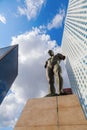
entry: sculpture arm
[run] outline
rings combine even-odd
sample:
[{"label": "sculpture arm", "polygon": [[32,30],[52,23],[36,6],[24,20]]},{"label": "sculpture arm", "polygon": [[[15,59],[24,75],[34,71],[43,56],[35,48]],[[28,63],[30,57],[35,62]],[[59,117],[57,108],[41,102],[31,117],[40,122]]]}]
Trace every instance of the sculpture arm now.
[{"label": "sculpture arm", "polygon": [[44,67],[45,68],[47,68],[48,61],[46,61]]}]

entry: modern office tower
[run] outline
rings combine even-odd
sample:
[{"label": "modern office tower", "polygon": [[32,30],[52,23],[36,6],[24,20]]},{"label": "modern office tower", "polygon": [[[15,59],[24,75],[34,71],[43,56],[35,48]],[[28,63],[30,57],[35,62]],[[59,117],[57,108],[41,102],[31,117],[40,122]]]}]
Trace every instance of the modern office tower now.
[{"label": "modern office tower", "polygon": [[68,8],[65,22],[65,26],[64,31],[62,43],[62,49],[63,53],[67,56],[66,66],[68,73],[71,84],[71,85],[73,92],[77,94],[79,98],[86,116],[87,118],[87,0],[69,0]]},{"label": "modern office tower", "polygon": [[3,100],[11,86],[16,77],[18,73],[18,45],[13,45],[15,46],[4,47],[6,48],[0,48],[0,104],[1,104]]}]

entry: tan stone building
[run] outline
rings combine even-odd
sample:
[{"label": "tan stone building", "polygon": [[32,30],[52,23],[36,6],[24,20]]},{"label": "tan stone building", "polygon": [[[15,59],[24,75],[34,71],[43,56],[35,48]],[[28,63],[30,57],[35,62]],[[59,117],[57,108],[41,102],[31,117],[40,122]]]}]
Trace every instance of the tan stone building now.
[{"label": "tan stone building", "polygon": [[87,130],[87,120],[86,120],[83,112],[78,99],[76,95],[64,95],[66,96],[61,96],[47,97],[35,99],[30,99],[25,106],[24,110],[23,110],[21,115],[14,129],[15,130]]}]

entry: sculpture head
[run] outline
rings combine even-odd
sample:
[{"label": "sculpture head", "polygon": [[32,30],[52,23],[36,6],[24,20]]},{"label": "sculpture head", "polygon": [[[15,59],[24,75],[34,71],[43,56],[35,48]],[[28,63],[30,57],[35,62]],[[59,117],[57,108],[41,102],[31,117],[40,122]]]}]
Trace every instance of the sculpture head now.
[{"label": "sculpture head", "polygon": [[48,53],[50,56],[54,56],[54,54],[53,50],[49,50]]}]

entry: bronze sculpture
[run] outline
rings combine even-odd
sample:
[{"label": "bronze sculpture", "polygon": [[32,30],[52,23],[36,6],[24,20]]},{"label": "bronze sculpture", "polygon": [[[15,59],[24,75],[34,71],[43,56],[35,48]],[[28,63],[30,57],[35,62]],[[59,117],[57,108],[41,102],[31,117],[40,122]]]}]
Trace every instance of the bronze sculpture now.
[{"label": "bronze sculpture", "polygon": [[[54,81],[56,80],[56,84],[58,91],[58,95],[65,93],[63,91],[63,79],[61,75],[62,74],[62,70],[60,65],[60,61],[63,60],[65,60],[65,56],[59,53],[58,52],[55,56],[54,53],[52,50],[49,50],[48,53],[50,56],[50,58],[46,61],[45,65],[46,71],[46,76],[49,83],[49,87],[50,93],[51,95],[55,95],[56,93],[55,86],[54,85]],[[55,80],[53,79],[55,78]]]}]

